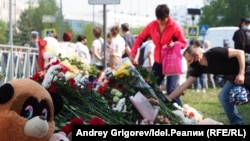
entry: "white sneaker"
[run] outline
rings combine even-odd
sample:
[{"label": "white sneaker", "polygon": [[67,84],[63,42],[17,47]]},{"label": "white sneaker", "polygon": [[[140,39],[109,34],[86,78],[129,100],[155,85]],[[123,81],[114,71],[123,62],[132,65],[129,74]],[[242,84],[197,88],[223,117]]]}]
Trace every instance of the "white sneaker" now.
[{"label": "white sneaker", "polygon": [[201,92],[206,93],[206,90],[204,89],[201,90],[203,91]]},{"label": "white sneaker", "polygon": [[198,89],[195,91],[198,93],[201,91]]}]

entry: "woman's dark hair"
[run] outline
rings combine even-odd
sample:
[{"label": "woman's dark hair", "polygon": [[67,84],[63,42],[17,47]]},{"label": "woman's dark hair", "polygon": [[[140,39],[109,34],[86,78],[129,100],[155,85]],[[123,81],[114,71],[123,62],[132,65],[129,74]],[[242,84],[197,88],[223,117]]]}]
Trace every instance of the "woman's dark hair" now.
[{"label": "woman's dark hair", "polygon": [[86,36],[82,35],[78,35],[77,37],[77,41],[81,42],[81,41],[86,39]]},{"label": "woman's dark hair", "polygon": [[169,7],[165,4],[161,4],[157,6],[155,12],[156,18],[160,20],[164,20],[165,18],[169,17],[169,13],[170,13]]}]

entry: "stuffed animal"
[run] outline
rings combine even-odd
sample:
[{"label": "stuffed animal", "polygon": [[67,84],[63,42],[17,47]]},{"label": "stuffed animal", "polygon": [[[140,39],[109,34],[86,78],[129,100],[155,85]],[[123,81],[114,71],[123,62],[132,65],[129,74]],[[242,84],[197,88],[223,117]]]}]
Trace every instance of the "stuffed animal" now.
[{"label": "stuffed animal", "polygon": [[67,134],[63,132],[60,132],[56,133],[52,134],[52,135],[49,139],[48,141],[69,141],[69,140],[66,135]]},{"label": "stuffed animal", "polygon": [[62,97],[58,94],[55,93],[51,94],[43,87],[38,83],[28,78],[21,78],[19,79],[12,80],[7,83],[3,84],[0,88],[0,141],[47,141],[54,132],[55,124],[54,120],[54,116],[58,114],[62,108],[63,104]]},{"label": "stuffed animal", "polygon": [[53,37],[46,37],[44,38],[39,40],[38,43],[39,47],[38,58],[38,70],[41,71],[45,69],[45,67],[49,64],[50,60],[51,59],[55,57],[56,57],[57,53],[56,55],[56,48],[58,48],[59,44],[57,40]]},{"label": "stuffed animal", "polygon": [[203,115],[198,111],[194,108],[188,105],[189,104],[184,104],[183,107],[183,111],[186,116],[190,117],[194,117],[196,120],[198,122],[202,120],[203,120]]}]

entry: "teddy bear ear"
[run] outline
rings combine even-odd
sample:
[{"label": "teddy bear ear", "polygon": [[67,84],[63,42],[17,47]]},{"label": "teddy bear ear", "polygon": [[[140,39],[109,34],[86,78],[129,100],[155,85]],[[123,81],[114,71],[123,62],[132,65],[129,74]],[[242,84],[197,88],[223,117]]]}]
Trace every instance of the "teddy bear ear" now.
[{"label": "teddy bear ear", "polygon": [[60,112],[63,108],[63,100],[61,95],[53,92],[50,92],[51,97],[53,101],[54,109],[54,115],[56,115],[60,113]]},{"label": "teddy bear ear", "polygon": [[0,88],[0,104],[2,104],[10,100],[14,94],[14,88],[10,85],[12,84],[7,83],[5,84],[3,84]]}]

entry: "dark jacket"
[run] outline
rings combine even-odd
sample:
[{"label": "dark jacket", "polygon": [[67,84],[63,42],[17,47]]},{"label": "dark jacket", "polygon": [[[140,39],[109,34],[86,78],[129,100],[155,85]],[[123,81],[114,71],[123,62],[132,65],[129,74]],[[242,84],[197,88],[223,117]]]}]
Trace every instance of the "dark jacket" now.
[{"label": "dark jacket", "polygon": [[243,50],[247,53],[250,53],[250,40],[246,32],[247,31],[245,31],[241,29],[240,29],[236,31],[235,32],[232,39],[233,39],[234,43],[234,47],[235,49],[239,49]]}]

